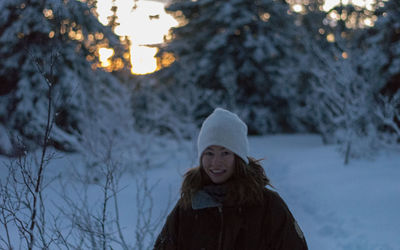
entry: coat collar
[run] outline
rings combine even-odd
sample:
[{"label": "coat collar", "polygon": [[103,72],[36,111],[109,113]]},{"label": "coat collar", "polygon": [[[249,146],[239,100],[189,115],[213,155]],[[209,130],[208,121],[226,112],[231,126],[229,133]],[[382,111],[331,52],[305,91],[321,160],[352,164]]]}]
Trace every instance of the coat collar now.
[{"label": "coat collar", "polygon": [[192,197],[192,208],[195,210],[207,208],[217,207],[221,207],[222,205],[223,204],[212,197],[212,196],[203,190],[198,190]]}]

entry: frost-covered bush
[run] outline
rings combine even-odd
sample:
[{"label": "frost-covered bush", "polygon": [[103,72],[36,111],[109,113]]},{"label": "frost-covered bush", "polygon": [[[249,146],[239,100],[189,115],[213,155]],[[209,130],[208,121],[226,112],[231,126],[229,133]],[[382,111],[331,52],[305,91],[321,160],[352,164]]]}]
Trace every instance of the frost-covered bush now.
[{"label": "frost-covered bush", "polygon": [[396,91],[398,92],[391,97],[384,96],[380,96],[378,103],[377,110],[376,108],[375,113],[379,119],[379,123],[381,131],[383,131],[382,139],[383,143],[386,143],[390,145],[395,145],[400,146],[400,91]]},{"label": "frost-covered bush", "polygon": [[342,149],[346,155],[346,160],[350,156],[359,156],[364,153],[368,154],[370,150],[360,149],[361,146],[374,148],[376,133],[374,126],[375,123],[373,113],[374,107],[373,90],[372,92],[374,82],[370,82],[357,72],[353,61],[357,59],[351,55],[346,59],[342,58],[338,59],[328,55],[320,54],[320,68],[314,68],[313,71],[315,77],[312,83],[312,92],[308,98],[307,102],[313,117],[314,123],[316,124],[319,131],[325,138],[325,140],[342,145]]}]

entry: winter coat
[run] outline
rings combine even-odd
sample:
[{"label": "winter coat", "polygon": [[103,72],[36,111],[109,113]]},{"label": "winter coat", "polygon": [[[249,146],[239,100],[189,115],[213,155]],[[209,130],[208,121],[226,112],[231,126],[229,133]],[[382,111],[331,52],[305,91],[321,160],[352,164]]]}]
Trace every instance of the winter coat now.
[{"label": "winter coat", "polygon": [[192,208],[183,208],[180,200],[168,217],[164,226],[155,243],[154,250],[308,250],[307,245],[302,232],[294,218],[285,203],[276,192],[265,188],[263,202],[257,205],[237,206],[222,205],[202,190],[196,193],[192,200]]}]

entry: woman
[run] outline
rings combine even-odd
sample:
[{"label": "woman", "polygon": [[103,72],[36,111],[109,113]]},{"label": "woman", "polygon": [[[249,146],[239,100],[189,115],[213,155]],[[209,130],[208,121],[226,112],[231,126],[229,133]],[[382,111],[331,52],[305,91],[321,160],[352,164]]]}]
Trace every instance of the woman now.
[{"label": "woman", "polygon": [[203,123],[198,138],[198,147],[200,166],[189,170],[185,175],[181,190],[181,197],[167,219],[166,223],[156,241],[154,250],[283,250],[308,250],[303,234],[283,200],[274,192],[266,188],[270,183],[258,161],[248,157],[247,126],[237,115],[218,107]]}]

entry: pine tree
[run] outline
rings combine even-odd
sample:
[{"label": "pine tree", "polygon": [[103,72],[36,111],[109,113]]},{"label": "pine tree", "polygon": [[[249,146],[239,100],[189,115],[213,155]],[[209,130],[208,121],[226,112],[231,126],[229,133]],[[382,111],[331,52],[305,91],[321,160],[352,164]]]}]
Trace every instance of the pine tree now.
[{"label": "pine tree", "polygon": [[95,16],[93,7],[84,2],[73,0],[69,1],[51,0],[46,1],[38,0],[3,0],[0,4],[2,11],[0,15],[0,77],[1,86],[0,91],[0,123],[7,132],[8,143],[16,145],[19,140],[29,150],[39,143],[45,121],[47,103],[45,77],[49,78],[53,85],[55,125],[53,129],[52,142],[57,147],[71,150],[76,139],[73,135],[79,134],[81,120],[87,118],[82,112],[82,107],[86,107],[92,98],[100,98],[92,95],[96,85],[109,85],[108,91],[112,93],[116,83],[112,76],[100,70],[94,70],[99,64],[97,50],[100,45],[114,48],[115,52],[113,60],[123,64],[125,60],[123,56],[125,48],[120,45],[119,38],[112,33],[111,29],[100,24]]},{"label": "pine tree", "polygon": [[387,95],[393,96],[396,92],[400,91],[400,2],[395,0],[389,0],[380,8],[374,11],[378,18],[374,26],[362,35],[364,35],[359,39],[362,46],[369,48],[380,48],[386,59],[382,66],[382,74],[387,81],[381,92]]},{"label": "pine tree", "polygon": [[383,4],[374,12],[378,17],[374,27],[362,33],[358,40],[361,47],[369,51],[376,51],[377,55],[379,51],[379,56],[371,57],[365,64],[375,66],[371,71],[379,71],[381,77],[379,87],[375,92],[375,96],[377,101],[375,113],[379,119],[378,125],[382,136],[382,140],[390,145],[397,144],[399,147],[400,139],[400,1],[390,0]]},{"label": "pine tree", "polygon": [[[192,105],[196,106],[197,113],[192,115],[198,122],[211,111],[212,107],[211,103],[226,107],[239,113],[249,125],[250,132],[261,133],[268,131],[281,131],[285,129],[288,104],[279,94],[286,91],[281,79],[288,79],[283,75],[294,74],[298,62],[294,56],[300,37],[294,21],[294,14],[290,15],[288,6],[284,1],[272,0],[242,0],[222,1],[201,0],[197,1],[179,1],[166,8],[170,12],[185,25],[172,29],[171,38],[158,54],[160,58],[167,53],[172,53],[176,61],[169,67],[163,69],[155,74],[159,85],[164,85],[161,92],[172,91],[177,88],[186,89],[193,84],[198,90],[199,98],[192,99]],[[214,95],[205,100],[201,97],[206,92],[212,90]],[[179,98],[188,98],[183,95]]]}]

